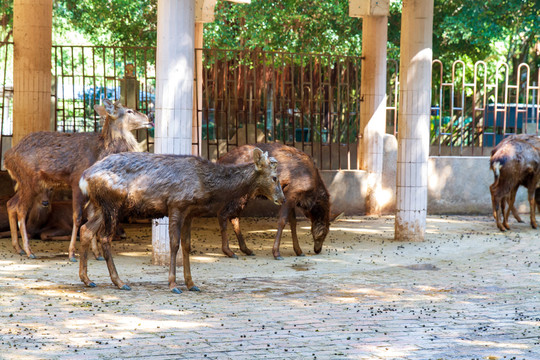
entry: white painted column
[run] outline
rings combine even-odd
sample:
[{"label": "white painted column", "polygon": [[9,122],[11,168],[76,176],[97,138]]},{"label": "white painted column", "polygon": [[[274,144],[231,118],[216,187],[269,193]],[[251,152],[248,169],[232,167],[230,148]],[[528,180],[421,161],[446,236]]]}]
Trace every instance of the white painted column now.
[{"label": "white painted column", "polygon": [[366,199],[366,214],[380,215],[383,200],[382,193],[383,145],[386,123],[386,67],[387,45],[387,29],[388,25],[387,16],[364,16],[362,28],[362,54],[364,58],[361,70],[361,93],[364,100],[361,105],[360,118],[360,130],[361,138],[358,145],[359,151],[360,169],[367,170],[368,180]]},{"label": "white painted column", "polygon": [[[156,99],[155,153],[186,154],[192,154],[192,131],[193,101],[195,11],[195,0],[158,0],[157,33]],[[154,220],[152,231],[153,259],[154,264],[166,265],[170,263],[170,248],[168,230],[168,218]],[[182,257],[180,251],[177,260],[180,266]]]},{"label": "white painted column", "polygon": [[431,82],[432,44],[433,7],[433,0],[403,0],[400,54],[400,79],[398,125],[397,195],[395,226],[395,239],[408,241],[424,239],[426,224],[428,167]]},{"label": "white painted column", "polygon": [[13,115],[14,120],[12,145],[16,144],[26,135],[36,131],[53,130],[51,122],[51,56],[52,34],[52,0],[15,0],[13,4],[13,12],[14,64],[13,72],[14,82]]}]

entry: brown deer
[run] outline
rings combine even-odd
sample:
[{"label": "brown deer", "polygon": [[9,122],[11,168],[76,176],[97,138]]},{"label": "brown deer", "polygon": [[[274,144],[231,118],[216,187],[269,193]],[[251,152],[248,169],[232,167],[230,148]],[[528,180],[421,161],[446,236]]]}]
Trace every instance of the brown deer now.
[{"label": "brown deer", "polygon": [[[318,170],[315,166],[311,157],[296,148],[277,143],[261,143],[253,145],[245,145],[232,150],[217,160],[219,164],[236,164],[244,162],[256,146],[278,160],[278,172],[282,188],[286,199],[279,211],[278,228],[272,251],[274,258],[278,260],[283,260],[279,250],[282,232],[288,220],[290,224],[294,250],[297,256],[304,255],[299,245],[296,229],[296,209],[297,205],[311,221],[311,231],[314,241],[314,252],[317,254],[321,252],[324,241],[329,231],[330,223],[338,217],[330,215],[330,196]],[[242,252],[248,255],[253,255],[252,251],[247,247],[240,229],[239,220],[240,213],[247,204],[251,196],[247,195],[241,198],[234,199],[218,217],[221,229],[222,241],[222,251],[230,257],[237,257],[230,249],[226,231],[227,219],[231,221]]]},{"label": "brown deer", "polygon": [[[523,222],[517,210],[514,205],[515,201],[516,194],[518,190],[520,185],[527,187],[527,183],[520,183],[513,189],[509,197],[504,199],[500,205],[504,208],[505,205],[509,205],[508,206],[505,211],[503,208],[503,224],[505,228],[509,230],[508,222],[509,212],[511,211],[516,220],[521,223]],[[497,146],[492,149],[491,154],[492,157],[501,147],[508,146],[507,143],[518,140],[519,141],[524,141],[528,143],[540,151],[540,137],[535,135],[525,134],[519,134],[517,135],[511,135],[503,139]],[[540,210],[540,188],[537,188],[535,192],[535,202],[538,209]]]},{"label": "brown deer", "polygon": [[[532,228],[537,228],[535,216],[535,192],[540,180],[540,148],[535,147],[538,142],[538,138],[531,135],[520,135],[504,139],[492,152],[490,160],[490,168],[494,173],[494,182],[490,187],[492,202],[493,212],[498,228],[502,231],[510,229],[508,223],[509,212],[512,211],[517,220],[521,220],[514,206],[515,197],[520,184],[528,188],[528,199],[530,206],[530,220]],[[503,214],[503,222],[501,223],[500,218],[501,210]],[[505,204],[509,207],[505,211]]]},{"label": "brown deer", "polygon": [[246,194],[257,194],[268,198],[279,204],[285,199],[279,183],[275,159],[269,157],[259,149],[253,149],[250,162],[237,165],[226,165],[218,164],[193,156],[168,155],[144,153],[125,153],[112,155],[95,164],[84,172],[80,181],[80,187],[84,194],[88,195],[90,207],[88,222],[81,227],[80,278],[88,286],[93,287],[97,285],[89,279],[87,273],[87,257],[89,244],[95,235],[99,239],[112,281],[120,289],[128,290],[131,288],[119,278],[111,254],[111,239],[117,225],[119,212],[123,215],[154,218],[169,217],[169,228],[171,255],[169,274],[169,289],[175,293],[181,293],[176,282],[176,257],[181,243],[185,284],[190,291],[199,291],[191,277],[189,254],[191,250],[191,221],[195,217],[214,212],[225,204]]},{"label": "brown deer", "polygon": [[[13,246],[22,256],[25,252],[29,258],[36,258],[30,249],[26,224],[26,219],[34,198],[47,188],[71,187],[73,210],[73,225],[69,249],[69,257],[71,261],[77,261],[75,257],[75,242],[82,219],[83,196],[78,186],[79,179],[83,171],[99,160],[110,154],[122,152],[137,151],[138,147],[137,141],[131,131],[142,128],[148,128],[153,125],[145,114],[123,107],[118,100],[115,104],[108,100],[104,100],[104,106],[95,105],[94,109],[104,120],[104,125],[101,133],[76,133],[38,132],[32,133],[23,138],[16,146],[6,152],[4,163],[11,177],[16,183],[16,193],[7,203]],[[18,222],[21,235],[24,251],[19,247],[17,231]]]}]

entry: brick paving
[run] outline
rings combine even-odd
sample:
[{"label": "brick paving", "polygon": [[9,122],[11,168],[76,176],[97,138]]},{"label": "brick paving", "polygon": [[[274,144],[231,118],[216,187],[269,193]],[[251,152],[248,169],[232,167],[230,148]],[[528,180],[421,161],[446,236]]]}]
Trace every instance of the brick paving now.
[{"label": "brick paving", "polygon": [[[201,293],[185,291],[177,296],[167,290],[167,268],[150,264],[151,244],[149,227],[145,224],[128,226],[128,239],[113,244],[116,264],[121,277],[131,285],[133,291],[121,291],[112,286],[104,263],[93,260],[89,263],[89,277],[98,284],[98,288],[85,288],[78,278],[78,265],[67,262],[67,242],[33,241],[32,245],[39,258],[33,261],[12,253],[10,239],[0,239],[0,359],[394,359],[540,359],[540,232],[525,224],[513,224],[513,230],[503,234],[497,230],[492,219],[487,217],[432,216],[428,218],[428,233],[423,243],[393,241],[393,218],[348,217],[334,224],[321,254],[314,256],[307,221],[300,221],[299,238],[306,257],[294,257],[289,231],[285,233],[282,248],[283,261],[272,260],[271,250],[275,219],[245,219],[243,225],[249,244],[257,255],[253,257],[239,255],[238,261],[221,256],[219,233],[216,219],[197,220],[193,227],[192,275]],[[237,246],[231,231],[231,244]]]}]

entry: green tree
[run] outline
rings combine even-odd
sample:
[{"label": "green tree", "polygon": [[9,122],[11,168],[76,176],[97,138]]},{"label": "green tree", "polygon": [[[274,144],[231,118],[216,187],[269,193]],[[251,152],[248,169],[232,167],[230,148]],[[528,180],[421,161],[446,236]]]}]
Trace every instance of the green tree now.
[{"label": "green tree", "polygon": [[277,0],[269,1],[253,0],[251,4],[235,4],[224,1],[218,2],[215,12],[215,22],[205,25],[205,46],[213,48],[234,48],[253,49],[257,48],[270,51],[280,51],[309,53],[313,52],[346,55],[361,55],[361,20],[348,16],[348,0],[319,1],[305,0]]}]

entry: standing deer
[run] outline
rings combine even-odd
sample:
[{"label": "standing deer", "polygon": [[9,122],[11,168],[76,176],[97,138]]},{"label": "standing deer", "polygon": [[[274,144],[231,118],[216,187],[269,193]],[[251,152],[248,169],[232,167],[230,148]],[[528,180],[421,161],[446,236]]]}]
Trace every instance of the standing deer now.
[{"label": "standing deer", "polygon": [[[73,225],[69,249],[69,260],[76,262],[75,253],[75,242],[82,219],[83,196],[78,185],[82,172],[96,162],[110,154],[122,152],[138,151],[138,144],[131,130],[143,128],[149,128],[153,125],[145,114],[123,107],[118,100],[115,104],[108,100],[104,100],[104,106],[95,105],[94,109],[104,120],[104,125],[101,133],[76,133],[38,132],[32,133],[23,138],[16,146],[6,152],[4,163],[11,177],[16,183],[14,196],[7,203],[13,248],[22,255],[26,253],[29,258],[36,258],[30,248],[26,226],[26,219],[34,198],[40,194],[45,189],[66,186],[71,187],[73,208]],[[17,232],[17,222],[20,230],[24,252],[19,247]]]},{"label": "standing deer", "polygon": [[251,151],[251,161],[236,165],[226,165],[218,164],[193,156],[170,155],[143,153],[127,153],[111,155],[95,164],[84,172],[80,181],[80,189],[88,196],[91,209],[88,222],[81,227],[80,278],[88,286],[93,287],[97,285],[89,279],[87,273],[87,257],[89,244],[95,236],[99,239],[112,281],[118,288],[126,290],[131,289],[118,276],[111,254],[111,240],[117,225],[119,213],[130,216],[157,218],[168,216],[171,255],[169,274],[169,289],[175,293],[181,293],[176,282],[176,257],[181,243],[183,259],[184,277],[187,288],[192,291],[200,291],[191,278],[189,254],[191,250],[191,223],[193,218],[213,212],[233,200],[248,194],[255,194],[264,196],[279,204],[285,199],[280,186],[276,169],[276,160],[256,148]]},{"label": "standing deer", "polygon": [[[540,149],[534,145],[538,143],[538,139],[516,136],[502,142],[493,151],[490,158],[490,168],[494,174],[494,183],[490,185],[493,213],[498,228],[502,231],[509,229],[508,222],[509,211],[512,211],[519,222],[520,219],[514,206],[514,202],[517,190],[521,184],[528,188],[528,199],[530,206],[530,220],[532,228],[537,228],[535,216],[535,192],[540,180]],[[503,222],[501,223],[500,218],[501,210],[503,214]],[[505,205],[509,208],[505,210]]]},{"label": "standing deer", "polygon": [[[286,199],[279,211],[278,228],[272,251],[274,258],[278,260],[283,260],[279,250],[282,232],[288,220],[290,224],[294,250],[297,256],[304,255],[299,245],[296,230],[296,213],[294,209],[298,206],[311,221],[311,231],[314,241],[314,252],[317,254],[321,252],[323,243],[329,231],[330,223],[338,217],[330,215],[330,197],[325,185],[321,178],[318,170],[309,156],[296,148],[277,143],[260,143],[253,145],[245,145],[232,150],[217,160],[220,164],[237,164],[245,161],[255,146],[268,153],[278,161],[278,172],[282,188]],[[238,240],[241,251],[248,255],[252,255],[252,251],[247,247],[240,229],[239,220],[240,213],[247,204],[251,196],[247,195],[241,198],[232,201],[219,216],[219,222],[221,227],[222,243],[222,251],[230,257],[237,257],[230,249],[226,229],[228,220],[230,220]]]}]

